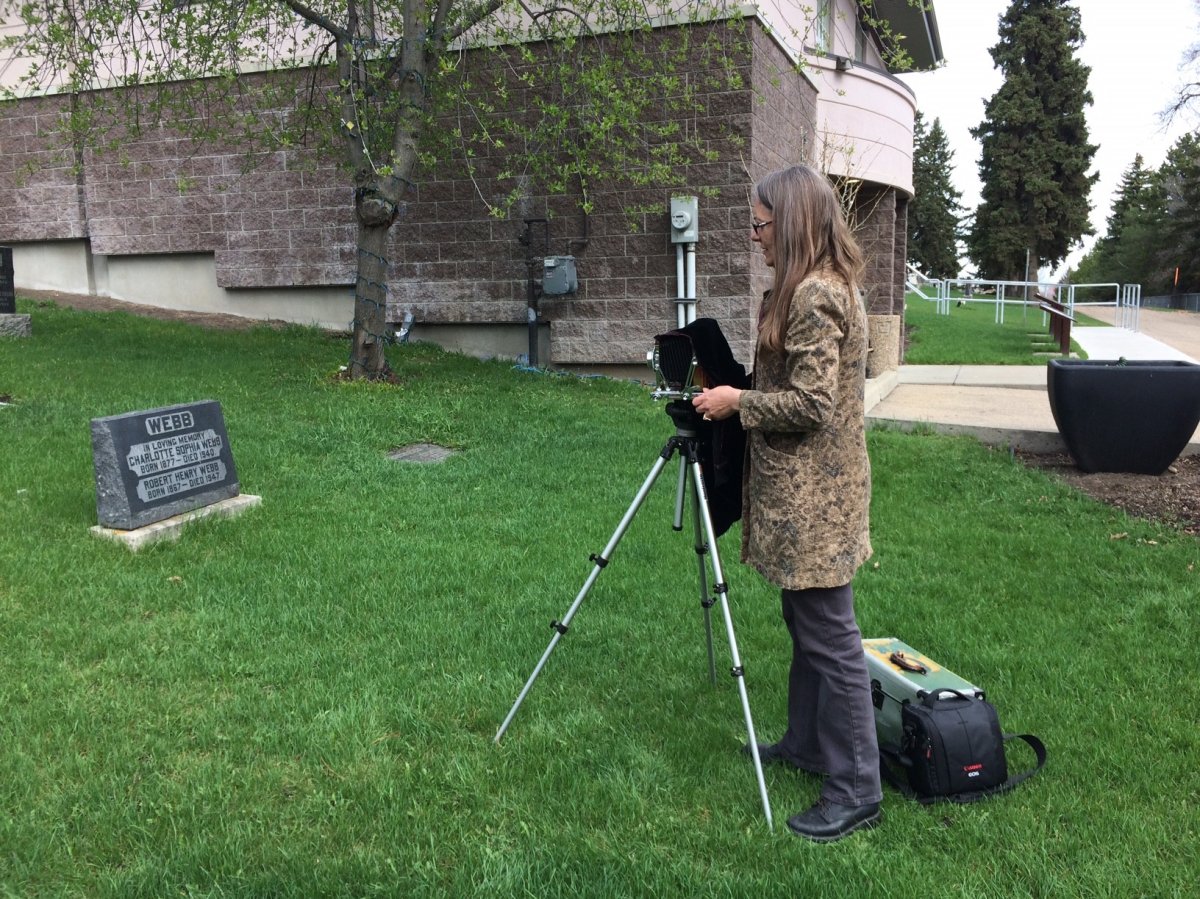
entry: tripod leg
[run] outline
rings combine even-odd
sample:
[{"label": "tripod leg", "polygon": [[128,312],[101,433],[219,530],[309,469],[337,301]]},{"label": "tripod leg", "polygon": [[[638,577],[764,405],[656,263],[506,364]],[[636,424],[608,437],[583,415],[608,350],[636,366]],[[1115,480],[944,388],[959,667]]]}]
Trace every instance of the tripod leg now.
[{"label": "tripod leg", "polygon": [[[693,474],[693,487],[710,548],[713,573],[716,582],[714,589],[720,601],[732,658],[732,674],[736,681],[744,713],[750,747],[758,746],[744,679],[744,672],[739,653],[727,596],[728,587],[723,577],[714,530],[705,493],[701,465],[694,451],[689,455]],[[773,821],[760,758],[757,751],[751,751],[761,799],[769,829],[773,829]]]},{"label": "tripod leg", "polygon": [[680,471],[679,471],[673,522],[673,529],[678,532],[683,530],[684,500],[687,483],[687,461],[684,455],[680,454]]},{"label": "tripod leg", "polygon": [[592,571],[561,621],[554,621],[551,625],[555,632],[549,644],[500,727],[494,738],[494,742],[499,742],[526,696],[561,638],[566,632],[574,616],[602,571],[610,559],[617,546],[676,447],[676,443],[673,439],[667,444],[621,520],[601,555],[591,557],[595,564]]},{"label": "tripod leg", "polygon": [[707,581],[707,565],[704,557],[709,553],[709,547],[704,538],[700,514],[699,491],[694,490],[692,498],[695,548],[698,565],[698,579],[706,640],[710,678],[711,683],[716,684],[716,672],[711,618],[711,607],[716,599],[709,596]]}]

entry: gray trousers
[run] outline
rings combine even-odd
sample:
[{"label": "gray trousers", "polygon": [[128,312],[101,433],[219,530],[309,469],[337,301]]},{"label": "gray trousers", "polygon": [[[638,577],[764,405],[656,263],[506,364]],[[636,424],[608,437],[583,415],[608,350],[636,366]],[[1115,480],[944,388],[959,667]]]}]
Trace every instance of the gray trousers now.
[{"label": "gray trousers", "polygon": [[854,615],[852,586],[848,584],[840,587],[782,591],[782,615],[794,645],[788,692],[788,728],[782,740],[782,748],[800,767],[827,775],[820,794],[824,798],[843,805],[857,806],[881,801],[880,764],[868,672],[860,632]]}]

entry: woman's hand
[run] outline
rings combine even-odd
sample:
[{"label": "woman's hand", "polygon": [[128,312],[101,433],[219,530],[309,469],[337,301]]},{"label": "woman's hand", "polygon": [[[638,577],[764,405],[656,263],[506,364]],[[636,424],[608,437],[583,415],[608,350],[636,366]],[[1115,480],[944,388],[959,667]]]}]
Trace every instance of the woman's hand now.
[{"label": "woman's hand", "polygon": [[692,402],[695,409],[703,414],[704,420],[721,420],[732,416],[740,410],[740,400],[742,391],[736,388],[728,386],[719,386],[710,389],[706,389],[700,394],[693,397]]}]

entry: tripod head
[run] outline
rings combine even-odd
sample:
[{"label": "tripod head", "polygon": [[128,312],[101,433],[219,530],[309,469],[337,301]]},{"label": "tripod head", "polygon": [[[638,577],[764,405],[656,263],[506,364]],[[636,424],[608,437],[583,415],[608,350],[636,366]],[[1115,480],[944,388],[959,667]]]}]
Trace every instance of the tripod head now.
[{"label": "tripod head", "polygon": [[689,399],[677,399],[667,404],[666,411],[675,424],[677,432],[682,436],[707,438],[706,432],[710,429],[704,427],[707,423],[691,403]]}]

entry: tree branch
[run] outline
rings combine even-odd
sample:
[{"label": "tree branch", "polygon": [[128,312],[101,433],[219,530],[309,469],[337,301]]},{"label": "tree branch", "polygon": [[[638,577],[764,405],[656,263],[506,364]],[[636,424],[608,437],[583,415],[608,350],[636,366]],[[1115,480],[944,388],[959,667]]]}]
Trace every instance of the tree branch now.
[{"label": "tree branch", "polygon": [[[458,25],[440,34],[436,32],[438,43],[443,46],[454,40],[496,12],[503,4],[504,0],[488,0],[466,11],[463,21]],[[443,5],[448,7],[450,3],[446,0],[439,0],[438,14],[441,14]]]},{"label": "tree branch", "polygon": [[339,40],[350,40],[351,36],[348,30],[341,27],[337,23],[306,5],[298,0],[284,0],[285,4],[298,16],[308,22],[326,31]]},{"label": "tree branch", "polygon": [[1181,87],[1178,95],[1167,107],[1162,114],[1162,118],[1168,126],[1173,124],[1174,120],[1193,104],[1200,100],[1200,82],[1192,82]]},{"label": "tree branch", "polygon": [[443,34],[443,30],[448,19],[454,0],[438,0],[437,6],[431,26],[431,31],[433,35],[439,37]]}]

